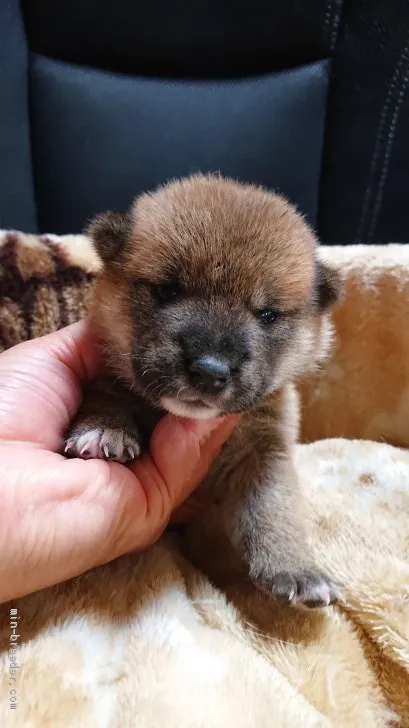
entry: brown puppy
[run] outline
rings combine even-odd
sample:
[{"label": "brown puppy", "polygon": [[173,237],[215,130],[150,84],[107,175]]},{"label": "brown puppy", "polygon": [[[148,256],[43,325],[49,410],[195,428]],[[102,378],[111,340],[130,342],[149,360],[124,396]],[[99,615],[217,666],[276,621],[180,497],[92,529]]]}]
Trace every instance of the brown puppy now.
[{"label": "brown puppy", "polygon": [[337,300],[340,286],[338,276],[318,261],[316,240],[308,225],[286,200],[259,188],[211,176],[197,176],[168,185],[137,199],[128,215],[106,213],[92,223],[90,233],[104,266],[97,284],[92,316],[101,343],[106,372],[85,393],[84,402],[68,436],[65,450],[74,456],[110,458],[123,462],[134,459],[147,444],[152,428],[165,411],[193,418],[212,417],[222,413],[244,412],[243,422],[219,457],[202,487],[214,505],[206,514],[202,527],[210,540],[207,549],[195,549],[198,562],[204,565],[199,553],[228,553],[228,563],[244,568],[257,586],[290,602],[316,606],[328,604],[338,596],[335,586],[310,560],[303,530],[302,502],[291,460],[291,451],[297,435],[298,409],[292,382],[314,366],[326,353],[331,332],[325,311]]}]

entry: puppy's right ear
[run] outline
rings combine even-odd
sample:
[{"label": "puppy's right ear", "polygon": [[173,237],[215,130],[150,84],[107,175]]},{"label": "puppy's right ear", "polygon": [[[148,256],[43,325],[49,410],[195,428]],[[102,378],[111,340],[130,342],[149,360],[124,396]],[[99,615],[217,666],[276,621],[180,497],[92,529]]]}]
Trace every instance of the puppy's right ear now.
[{"label": "puppy's right ear", "polygon": [[93,242],[96,250],[103,262],[107,264],[115,258],[124,246],[128,237],[130,229],[130,217],[127,213],[107,212],[93,219],[89,225],[86,232]]}]

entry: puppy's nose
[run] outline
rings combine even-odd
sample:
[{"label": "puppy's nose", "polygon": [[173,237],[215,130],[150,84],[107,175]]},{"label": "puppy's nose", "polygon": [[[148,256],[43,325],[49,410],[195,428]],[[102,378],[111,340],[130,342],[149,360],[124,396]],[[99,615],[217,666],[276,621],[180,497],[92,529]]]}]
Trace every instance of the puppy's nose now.
[{"label": "puppy's nose", "polygon": [[223,390],[229,382],[231,374],[229,366],[225,361],[211,356],[205,356],[188,362],[188,375],[190,383],[199,391],[209,394],[215,394]]}]

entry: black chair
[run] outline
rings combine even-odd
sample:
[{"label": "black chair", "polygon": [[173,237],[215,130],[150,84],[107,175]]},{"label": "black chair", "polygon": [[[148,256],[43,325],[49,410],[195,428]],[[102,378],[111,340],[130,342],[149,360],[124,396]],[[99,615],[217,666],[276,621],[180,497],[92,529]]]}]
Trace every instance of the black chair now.
[{"label": "black chair", "polygon": [[254,0],[250,4],[237,0],[158,0],[150,3],[131,0],[33,0],[0,0],[0,227],[33,231],[62,233],[80,231],[89,217],[101,209],[124,209],[136,194],[175,176],[181,176],[197,170],[214,171],[281,190],[303,209],[325,243],[409,241],[409,4],[407,0]]}]

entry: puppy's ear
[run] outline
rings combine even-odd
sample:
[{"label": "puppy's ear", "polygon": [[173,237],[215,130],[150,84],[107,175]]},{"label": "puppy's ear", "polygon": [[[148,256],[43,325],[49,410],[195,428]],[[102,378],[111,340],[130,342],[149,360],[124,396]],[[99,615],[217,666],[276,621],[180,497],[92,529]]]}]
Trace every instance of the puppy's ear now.
[{"label": "puppy's ear", "polygon": [[317,261],[316,284],[317,298],[317,302],[320,309],[324,310],[333,306],[342,298],[343,290],[343,285],[339,272],[321,261]]},{"label": "puppy's ear", "polygon": [[104,263],[108,263],[114,259],[125,245],[130,229],[130,217],[127,213],[107,212],[93,219],[89,225],[86,232],[93,242],[97,252]]}]

